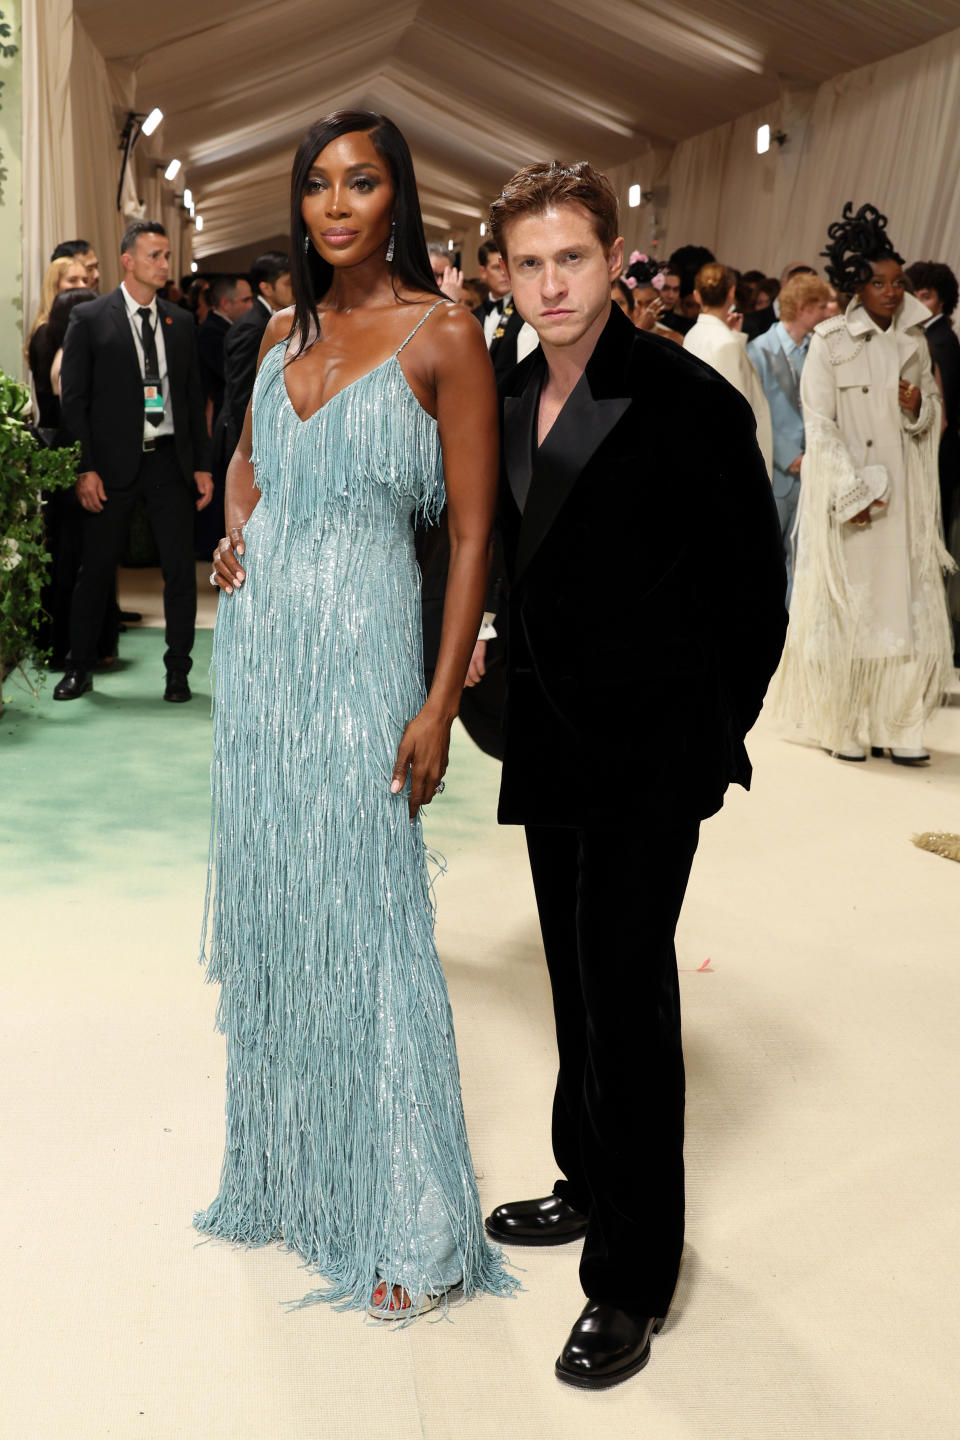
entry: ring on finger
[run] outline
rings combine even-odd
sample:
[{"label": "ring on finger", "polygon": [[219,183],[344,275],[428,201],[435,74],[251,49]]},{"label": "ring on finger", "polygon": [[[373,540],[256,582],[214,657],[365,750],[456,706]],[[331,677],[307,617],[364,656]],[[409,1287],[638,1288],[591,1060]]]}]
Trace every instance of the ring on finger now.
[{"label": "ring on finger", "polygon": [[436,786],[434,792],[435,795],[439,795],[444,791],[445,787],[445,783],[442,779]]},{"label": "ring on finger", "polygon": [[217,580],[216,571],[213,571],[208,578],[211,586],[217,589]]}]

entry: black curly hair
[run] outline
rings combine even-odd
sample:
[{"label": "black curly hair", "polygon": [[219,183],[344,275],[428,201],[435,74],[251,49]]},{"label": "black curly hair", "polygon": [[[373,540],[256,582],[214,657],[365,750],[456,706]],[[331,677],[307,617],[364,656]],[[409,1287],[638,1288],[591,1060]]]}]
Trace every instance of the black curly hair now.
[{"label": "black curly hair", "polygon": [[915,290],[930,289],[935,291],[941,303],[943,313],[948,317],[952,316],[960,298],[957,279],[950,267],[943,263],[928,260],[914,262],[905,271]]},{"label": "black curly hair", "polygon": [[886,232],[887,218],[872,204],[864,204],[854,214],[852,201],[844,205],[841,220],[831,224],[828,229],[829,244],[821,254],[827,261],[825,269],[830,283],[841,293],[852,295],[869,280],[872,274],[872,262],[891,260],[903,265],[903,258],[896,251]]},{"label": "black curly hair", "polygon": [[654,276],[660,273],[663,267],[658,261],[647,259],[633,262],[626,272],[626,276],[636,281],[638,286],[646,287],[652,285]]}]

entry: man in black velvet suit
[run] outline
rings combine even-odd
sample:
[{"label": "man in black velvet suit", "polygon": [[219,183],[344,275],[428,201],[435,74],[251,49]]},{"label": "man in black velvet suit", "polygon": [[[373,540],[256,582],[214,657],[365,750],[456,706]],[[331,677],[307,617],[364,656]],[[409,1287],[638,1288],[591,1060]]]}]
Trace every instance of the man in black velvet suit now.
[{"label": "man in black velvet suit", "polygon": [[616,195],[589,165],[550,165],[520,171],[493,206],[490,220],[511,276],[517,307],[539,333],[541,345],[503,386],[502,530],[509,584],[506,727],[499,820],[524,825],[554,1003],[560,1064],[553,1111],[553,1147],[561,1176],[551,1196],[501,1205],[487,1220],[488,1231],[509,1246],[585,1240],[579,1275],[588,1300],[556,1363],[558,1377],[582,1388],[614,1385],[643,1367],[674,1292],[684,1233],[684,1079],[674,933],[703,819],[719,809],[731,781],[749,786],[751,769],[744,744],[780,655],[786,627],[784,562],[776,512],[748,404],[724,379],[675,345],[635,329],[608,296],[622,265]]},{"label": "man in black velvet suit", "polygon": [[69,668],[53,694],[56,700],[73,700],[92,688],[89,674],[96,657],[96,641],[136,500],[143,496],[163,570],[167,649],[164,699],[180,703],[191,698],[188,681],[196,617],[196,576],[193,552],[194,511],[209,504],[213,488],[193,320],[184,310],[155,297],[168,278],[170,251],[164,228],[157,222],[135,222],[122,239],[123,282],[114,292],[74,309],[66,332],[61,371],[61,412],[64,429],[82,448],[76,491],[85,512],[82,559],[71,607]]}]

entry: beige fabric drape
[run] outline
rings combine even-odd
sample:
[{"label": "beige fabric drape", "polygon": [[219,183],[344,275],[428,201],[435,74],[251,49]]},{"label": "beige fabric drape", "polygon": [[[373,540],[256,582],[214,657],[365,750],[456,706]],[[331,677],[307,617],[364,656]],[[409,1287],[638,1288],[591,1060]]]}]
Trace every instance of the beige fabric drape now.
[{"label": "beige fabric drape", "polygon": [[71,63],[74,21],[72,0],[35,0],[24,5],[22,16],[23,72],[23,273],[25,326],[27,330],[39,304],[42,280],[51,252],[57,242],[78,234],[74,184],[74,136],[71,101]]},{"label": "beige fabric drape", "polygon": [[[664,253],[684,243],[706,244],[724,261],[740,268],[757,267],[775,275],[792,258],[819,264],[829,222],[839,217],[844,201],[876,203],[888,216],[890,235],[905,259],[936,258],[960,272],[960,47],[960,29],[926,45],[827,81],[813,93],[785,94],[778,106],[756,111],[676,146],[669,172],[669,202]],[[762,122],[785,131],[789,138],[781,151],[775,144],[766,157],[755,154],[756,129]]]}]

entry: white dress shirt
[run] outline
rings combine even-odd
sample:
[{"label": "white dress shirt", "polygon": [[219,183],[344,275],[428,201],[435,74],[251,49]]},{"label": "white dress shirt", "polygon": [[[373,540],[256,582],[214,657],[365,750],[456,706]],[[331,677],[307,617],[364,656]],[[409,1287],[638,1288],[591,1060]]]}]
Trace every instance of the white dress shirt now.
[{"label": "white dress shirt", "polygon": [[[161,389],[164,402],[164,414],[162,422],[156,426],[150,424],[144,415],[144,439],[153,439],[163,436],[174,436],[174,425],[163,330],[155,294],[149,305],[144,307],[150,311],[156,346]],[[145,379],[145,366],[142,342],[141,319],[137,312],[141,307],[122,281],[121,288],[134,340],[141,376]]]}]

